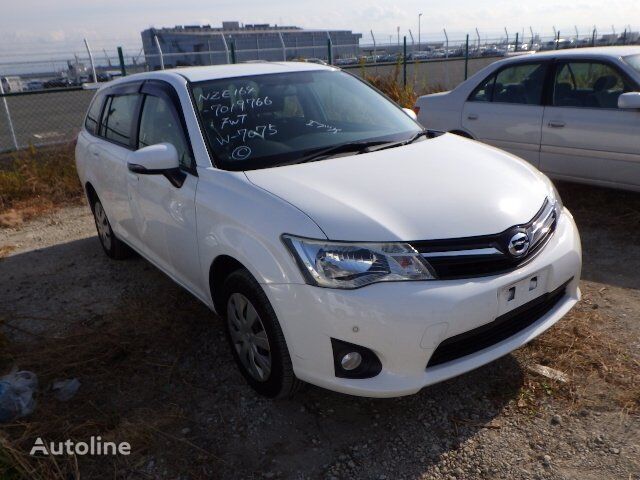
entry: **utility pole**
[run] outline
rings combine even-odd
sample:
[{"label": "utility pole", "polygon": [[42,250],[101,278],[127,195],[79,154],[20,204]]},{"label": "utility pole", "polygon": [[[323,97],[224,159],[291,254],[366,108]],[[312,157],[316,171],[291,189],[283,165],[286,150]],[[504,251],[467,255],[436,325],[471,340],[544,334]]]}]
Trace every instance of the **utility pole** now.
[{"label": "utility pole", "polygon": [[398,26],[397,29],[397,43],[399,47],[400,45],[400,26]]}]

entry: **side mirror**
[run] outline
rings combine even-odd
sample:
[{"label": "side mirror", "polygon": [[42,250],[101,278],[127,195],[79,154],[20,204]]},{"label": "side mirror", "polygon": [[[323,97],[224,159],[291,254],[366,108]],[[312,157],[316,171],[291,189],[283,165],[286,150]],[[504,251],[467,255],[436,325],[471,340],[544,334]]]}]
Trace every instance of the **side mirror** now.
[{"label": "side mirror", "polygon": [[131,153],[128,158],[127,166],[130,171],[137,174],[164,174],[169,170],[174,170],[179,168],[179,157],[176,149],[171,143],[161,143],[145,147]]},{"label": "side mirror", "polygon": [[171,184],[177,188],[181,187],[188,176],[180,169],[179,157],[175,146],[169,143],[160,143],[145,147],[131,153],[128,158],[127,164],[128,170],[135,174],[148,175],[162,175],[167,178]]},{"label": "side mirror", "polygon": [[417,121],[417,115],[415,111],[411,109],[407,108],[403,108],[402,110],[411,118],[415,121]]},{"label": "side mirror", "polygon": [[629,92],[621,94],[618,98],[618,108],[623,109],[640,109],[640,92]]}]

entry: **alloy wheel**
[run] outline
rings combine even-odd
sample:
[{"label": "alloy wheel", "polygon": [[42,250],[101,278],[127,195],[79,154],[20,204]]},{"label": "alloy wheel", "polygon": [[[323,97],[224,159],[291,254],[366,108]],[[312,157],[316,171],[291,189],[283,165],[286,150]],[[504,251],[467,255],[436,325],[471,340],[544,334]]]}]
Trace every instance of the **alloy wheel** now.
[{"label": "alloy wheel", "polygon": [[269,378],[272,366],[271,349],[266,331],[258,313],[247,297],[239,293],[234,293],[229,298],[227,305],[227,321],[232,342],[242,364],[252,377],[257,381],[264,382]]},{"label": "alloy wheel", "polygon": [[111,229],[105,212],[100,202],[96,202],[94,209],[95,222],[101,242],[106,250],[110,250],[112,242],[111,235]]}]

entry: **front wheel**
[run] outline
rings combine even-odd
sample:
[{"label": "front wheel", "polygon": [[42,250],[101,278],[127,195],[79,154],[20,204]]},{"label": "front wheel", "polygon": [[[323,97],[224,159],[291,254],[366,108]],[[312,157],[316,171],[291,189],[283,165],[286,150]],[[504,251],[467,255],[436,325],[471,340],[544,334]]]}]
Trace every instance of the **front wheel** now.
[{"label": "front wheel", "polygon": [[226,310],[226,333],[235,359],[241,372],[251,387],[260,394],[270,398],[283,398],[291,396],[303,383],[295,377],[285,339],[277,318],[264,292],[258,283],[247,270],[242,269],[231,274],[224,283],[224,295]]}]

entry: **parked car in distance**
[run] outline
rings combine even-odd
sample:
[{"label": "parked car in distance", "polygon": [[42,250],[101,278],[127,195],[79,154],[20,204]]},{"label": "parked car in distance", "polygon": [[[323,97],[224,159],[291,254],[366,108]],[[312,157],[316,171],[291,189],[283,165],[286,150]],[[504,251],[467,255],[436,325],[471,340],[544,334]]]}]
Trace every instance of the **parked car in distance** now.
[{"label": "parked car in distance", "polygon": [[640,191],[640,47],[598,47],[537,53],[498,61],[480,71],[451,91],[423,96],[418,99],[415,107],[420,122],[427,128],[456,133],[499,147],[525,159],[553,178]]},{"label": "parked car in distance", "polygon": [[44,82],[43,86],[45,89],[56,88],[65,88],[71,86],[71,84],[68,79],[61,77],[59,78],[55,78]]},{"label": "parked car in distance", "polygon": [[33,91],[42,90],[44,87],[44,82],[39,80],[31,80],[26,83],[26,90],[29,91]]},{"label": "parked car in distance", "polygon": [[222,317],[232,352],[245,379],[257,392],[270,397],[289,396],[303,381],[348,394],[378,397],[412,394],[429,385],[477,368],[525,344],[557,322],[579,299],[581,248],[576,226],[550,181],[529,164],[499,150],[451,134],[436,136],[417,125],[412,111],[403,110],[361,80],[333,67],[297,62],[274,62],[186,68],[127,76],[101,86],[91,104],[76,145],[77,170],[93,213],[105,254],[118,260],[134,249]]},{"label": "parked car in distance", "polygon": [[322,65],[327,65],[327,62],[321,59],[317,58],[304,58],[299,61],[318,64]]}]

